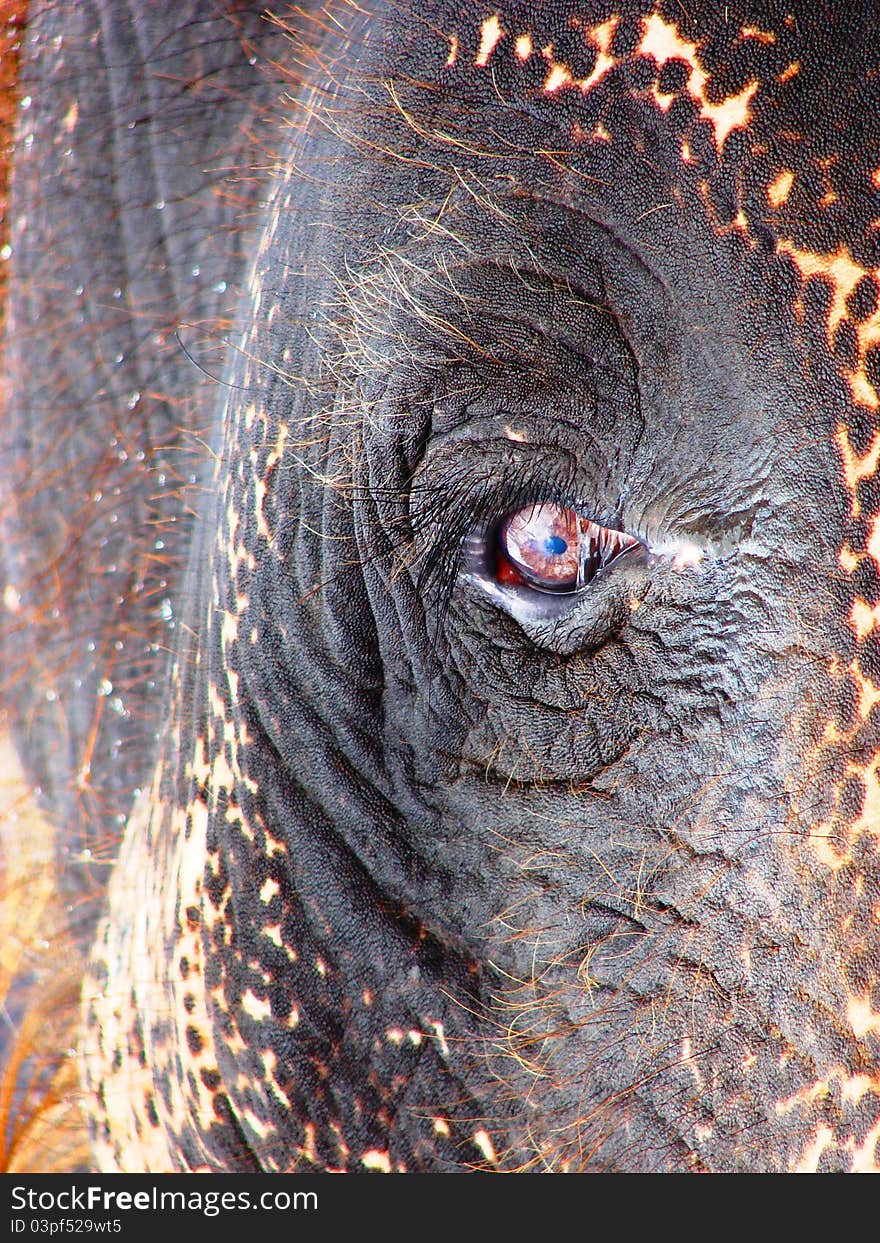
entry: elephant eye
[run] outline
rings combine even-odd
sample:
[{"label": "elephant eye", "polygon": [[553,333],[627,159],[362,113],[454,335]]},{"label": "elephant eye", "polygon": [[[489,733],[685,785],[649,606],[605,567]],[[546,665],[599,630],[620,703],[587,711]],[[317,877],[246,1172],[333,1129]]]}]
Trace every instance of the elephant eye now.
[{"label": "elephant eye", "polygon": [[503,519],[497,530],[497,581],[503,585],[526,587],[543,592],[561,594],[578,592],[622,553],[639,545],[639,541],[623,533],[600,526],[573,510],[550,502],[542,502],[522,507]]}]

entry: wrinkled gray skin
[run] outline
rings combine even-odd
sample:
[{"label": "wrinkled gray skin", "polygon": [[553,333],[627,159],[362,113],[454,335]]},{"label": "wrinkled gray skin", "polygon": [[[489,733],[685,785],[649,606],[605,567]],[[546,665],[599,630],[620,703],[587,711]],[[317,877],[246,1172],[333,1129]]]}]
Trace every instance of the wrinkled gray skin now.
[{"label": "wrinkled gray skin", "polygon": [[[20,699],[33,775],[64,815],[105,681],[120,687],[119,723],[101,720],[91,773],[106,819],[84,811],[88,831],[120,814],[159,761],[148,844],[157,860],[180,824],[206,824],[201,896],[189,923],[203,956],[206,1025],[175,1039],[164,1016],[187,1004],[177,973],[178,924],[165,925],[168,1005],[131,1021],[157,1052],[153,1115],[175,1168],[498,1168],[631,1170],[853,1168],[875,1160],[877,1033],[876,976],[877,832],[863,830],[875,722],[855,702],[876,657],[847,622],[855,599],[875,600],[869,544],[873,494],[848,490],[838,429],[860,455],[870,447],[871,417],[828,348],[828,296],[803,281],[786,245],[874,268],[863,237],[870,170],[880,166],[877,132],[846,136],[850,95],[825,91],[828,40],[849,39],[852,94],[869,79],[870,38],[799,6],[797,31],[770,12],[658,9],[694,45],[720,100],[759,82],[748,124],[719,140],[680,73],[668,111],[649,95],[658,65],[635,47],[652,7],[632,3],[499,7],[505,37],[481,61],[483,9],[438,5],[429,28],[403,9],[339,10],[346,34],[299,23],[310,52],[248,16],[262,67],[251,80],[224,18],[170,38],[157,14],[108,18],[126,27],[113,46],[147,61],[160,104],[128,129],[128,87],[112,103],[113,184],[89,166],[108,138],[82,135],[92,113],[79,103],[70,186],[114,235],[105,239],[60,201],[67,168],[49,131],[22,162],[10,373],[19,405],[12,451],[26,473],[61,472],[58,511],[41,494],[21,504],[10,538],[8,581],[24,585],[36,559],[21,530],[57,552],[96,492],[117,497],[86,532],[88,573],[67,569],[76,604]],[[546,500],[640,541],[578,592],[553,598],[498,578],[498,520]],[[591,89],[546,90],[547,65],[516,54],[512,38],[527,30],[579,79],[571,14],[595,26],[618,13],[614,70]],[[805,176],[832,140],[855,185],[838,187],[850,211],[828,221],[805,198],[771,211],[766,187],[789,165]],[[226,367],[205,349],[237,278],[243,285]],[[65,86],[34,50],[47,132],[64,120]],[[250,208],[213,197],[211,168],[263,166],[239,187]],[[160,49],[179,42],[171,82],[187,76],[220,96],[176,95],[162,75]],[[207,430],[191,494],[176,487],[194,429]],[[730,52],[730,29],[751,23],[776,34]],[[34,160],[52,139],[45,201],[33,197]],[[69,54],[88,78],[88,5]],[[139,1169],[138,1145],[115,1134],[115,1164]],[[175,640],[178,672],[170,681],[151,645]],[[271,166],[233,126],[246,121],[274,151]],[[799,97],[777,84],[795,55],[804,64]],[[96,1142],[111,1148],[114,1123],[94,1104]],[[106,449],[124,430],[136,447],[122,466]],[[52,9],[33,20],[44,41],[64,22]],[[862,558],[856,582],[841,565],[845,546]],[[816,848],[832,822],[837,864]],[[129,966],[93,968],[101,989]],[[153,329],[185,324],[158,349]],[[120,880],[108,923],[123,920]]]}]

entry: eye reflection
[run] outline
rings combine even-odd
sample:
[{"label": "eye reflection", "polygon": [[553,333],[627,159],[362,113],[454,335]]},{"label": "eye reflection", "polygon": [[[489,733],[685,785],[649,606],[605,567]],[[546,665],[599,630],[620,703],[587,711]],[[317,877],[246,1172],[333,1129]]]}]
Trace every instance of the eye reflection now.
[{"label": "eye reflection", "polygon": [[601,570],[627,549],[638,546],[639,541],[622,533],[602,527],[571,509],[547,502],[523,507],[508,517],[499,528],[497,578],[501,584],[526,585],[543,592],[568,593],[579,591]]}]

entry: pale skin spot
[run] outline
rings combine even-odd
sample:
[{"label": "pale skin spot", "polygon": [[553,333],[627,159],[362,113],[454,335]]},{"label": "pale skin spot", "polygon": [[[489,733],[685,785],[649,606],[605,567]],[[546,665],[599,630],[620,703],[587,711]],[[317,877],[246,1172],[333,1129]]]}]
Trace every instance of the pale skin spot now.
[{"label": "pale skin spot", "polygon": [[771,31],[767,31],[752,25],[748,25],[741,28],[741,33],[744,38],[754,39],[763,44],[768,45],[774,44],[777,40],[776,34]]},{"label": "pale skin spot", "polygon": [[792,1171],[798,1173],[815,1173],[824,1152],[830,1147],[835,1147],[834,1133],[827,1125],[821,1124],[816,1128],[813,1139],[803,1152],[798,1162],[792,1167]]},{"label": "pale skin spot", "polygon": [[221,639],[225,649],[237,640],[238,634],[238,616],[227,611],[223,615],[221,626]]},{"label": "pale skin spot", "polygon": [[851,1173],[880,1173],[880,1163],[878,1163],[878,1145],[880,1145],[880,1121],[878,1121],[867,1134],[862,1145],[856,1145],[855,1140],[851,1139],[846,1146],[852,1157]]},{"label": "pale skin spot", "polygon": [[[780,241],[777,249],[792,258],[805,280],[813,276],[822,276],[831,285],[832,298],[828,313],[827,336],[830,347],[838,324],[847,317],[846,301],[860,280],[866,276],[880,277],[880,269],[866,269],[855,261],[845,245],[832,254],[820,254],[799,249],[790,242]],[[867,320],[854,326],[857,336],[859,363],[848,377],[853,399],[858,404],[874,410],[880,409],[880,401],[865,372],[864,361],[867,351],[874,345],[880,343],[880,305]]]},{"label": "pale skin spot", "polygon": [[446,1119],[442,1117],[434,1117],[432,1120],[435,1134],[448,1138],[450,1135],[450,1128]]},{"label": "pale skin spot", "polygon": [[696,1085],[701,1092],[705,1090],[705,1082],[697,1064],[693,1057],[692,1044],[690,1037],[685,1037],[682,1042],[682,1050],[681,1059],[683,1064],[687,1064],[694,1078]]},{"label": "pale skin spot", "polygon": [[494,15],[482,23],[479,49],[474,63],[479,67],[486,67],[491,55],[504,33],[498,15]]},{"label": "pale skin spot", "polygon": [[75,99],[70,105],[61,123],[61,127],[66,133],[71,134],[75,129],[78,119],[78,103]]},{"label": "pale skin spot", "polygon": [[241,1110],[240,1117],[259,1138],[264,1141],[275,1134],[275,1128],[261,1120],[251,1109],[246,1107]]},{"label": "pale skin spot", "polygon": [[522,61],[526,60],[533,54],[533,44],[529,34],[523,34],[518,37],[515,44],[515,55]]},{"label": "pale skin spot", "polygon": [[794,182],[794,172],[790,170],[782,170],[767,188],[767,197],[770,204],[774,209],[778,209],[787,201]]},{"label": "pale skin spot", "polygon": [[819,1081],[806,1087],[789,1097],[781,1101],[777,1101],[775,1105],[776,1116],[781,1117],[797,1109],[809,1107],[814,1102],[827,1096],[829,1092],[829,1087],[826,1081]]},{"label": "pale skin spot", "polygon": [[755,79],[745,86],[740,93],[718,104],[714,104],[704,101],[701,107],[701,114],[712,123],[715,129],[716,146],[720,150],[729,134],[734,130],[746,128],[751,118],[750,104],[758,89],[759,83]]},{"label": "pale skin spot", "polygon": [[428,1025],[434,1033],[434,1038],[443,1057],[448,1059],[450,1054],[449,1048],[446,1039],[443,1024],[432,1020]]},{"label": "pale skin spot", "polygon": [[366,1169],[384,1173],[390,1173],[392,1168],[391,1162],[388,1152],[372,1149],[364,1153],[361,1158],[361,1163]]},{"label": "pale skin spot", "polygon": [[862,1073],[850,1076],[841,1071],[835,1076],[839,1082],[842,1100],[846,1104],[855,1105],[868,1093],[880,1098],[880,1077],[875,1077]]},{"label": "pale skin spot", "polygon": [[316,1136],[315,1125],[311,1122],[307,1122],[304,1126],[305,1139],[304,1143],[299,1152],[302,1157],[313,1164],[317,1164],[318,1160],[316,1144]]},{"label": "pale skin spot", "polygon": [[828,823],[823,823],[812,828],[809,837],[810,844],[817,861],[832,871],[837,871],[850,861],[848,855],[842,854],[837,850],[831,840],[834,831],[832,825]]},{"label": "pale skin spot", "polygon": [[[866,1096],[880,1097],[880,1080],[865,1073],[850,1075],[843,1066],[834,1068],[826,1078],[811,1085],[775,1106],[776,1114],[781,1117],[795,1109],[809,1110],[814,1104],[828,1096],[832,1082],[838,1085],[842,1104],[855,1107]],[[796,1172],[815,1172],[824,1151],[832,1145],[851,1154],[853,1172],[876,1172],[877,1143],[880,1138],[880,1121],[878,1119],[860,1146],[852,1135],[844,1142],[835,1139],[834,1132],[828,1126],[820,1125],[814,1134],[814,1139],[802,1155],[799,1164],[795,1167]]]},{"label": "pale skin spot", "polygon": [[[562,65],[553,64],[544,83],[543,89],[547,93],[553,93],[561,87],[570,84],[574,84],[575,80],[570,71],[566,66]],[[545,49],[543,53],[547,56],[548,52],[552,53],[552,49]]]},{"label": "pale skin spot", "polygon": [[863,456],[857,455],[851,447],[846,427],[842,424],[837,427],[835,438],[841,457],[845,480],[852,497],[852,517],[860,517],[860,508],[856,495],[856,485],[861,479],[871,477],[876,473],[880,456],[880,432],[876,432],[867,451]]},{"label": "pale skin spot", "polygon": [[271,531],[264,517],[264,501],[269,492],[263,478],[255,478],[256,500],[256,513],[258,534],[271,547],[272,539]]},{"label": "pale skin spot", "polygon": [[21,609],[21,596],[17,589],[12,585],[8,585],[4,588],[3,595],[3,603],[6,610],[11,613],[18,613]]},{"label": "pale skin spot", "polygon": [[593,42],[599,51],[607,55],[610,51],[610,46],[619,22],[617,15],[610,17],[604,22],[594,27],[588,32]]},{"label": "pale skin spot", "polygon": [[597,84],[617,62],[615,58],[598,49],[595,65],[589,76],[583,80],[575,78],[568,66],[563,63],[558,63],[554,60],[552,44],[541,49],[548,64],[548,74],[543,85],[545,93],[551,94],[565,86],[575,86],[585,94],[592,90]]},{"label": "pale skin spot", "polygon": [[870,994],[860,997],[851,998],[847,1005],[846,1018],[857,1040],[861,1040],[870,1035],[880,1035],[880,1012],[872,1010],[870,999]]},{"label": "pale skin spot", "polygon": [[874,707],[880,700],[880,688],[869,678],[863,674],[854,661],[850,667],[850,673],[857,686],[859,692],[858,713],[861,720],[867,720]]},{"label": "pale skin spot", "polygon": [[450,50],[446,62],[446,67],[451,67],[456,63],[459,47],[459,40],[457,35],[452,35],[450,39]]},{"label": "pale skin spot", "polygon": [[856,599],[852,607],[849,620],[858,639],[862,641],[880,622],[880,604],[871,607],[862,600]]},{"label": "pale skin spot", "polygon": [[247,990],[243,995],[241,1001],[241,1007],[250,1017],[257,1021],[263,1021],[271,1016],[271,1005],[268,1000],[263,1000],[257,997],[251,990]]},{"label": "pale skin spot", "polygon": [[475,1146],[481,1153],[487,1162],[491,1164],[497,1164],[498,1159],[493,1146],[489,1135],[484,1129],[480,1129],[473,1133],[473,1141]]},{"label": "pale skin spot", "polygon": [[235,789],[236,777],[225,756],[222,749],[219,749],[212,766],[212,793],[215,801],[221,789],[230,792]]},{"label": "pale skin spot", "polygon": [[701,115],[714,126],[716,148],[720,150],[729,134],[735,129],[746,128],[751,118],[750,104],[759,86],[758,80],[751,81],[737,94],[717,103],[710,102],[705,94],[709,79],[699,60],[697,45],[681,38],[675,25],[667,22],[656,13],[643,20],[643,36],[638,48],[640,54],[652,57],[661,68],[669,59],[682,59],[692,67],[685,87],[691,96],[700,106]]},{"label": "pale skin spot", "polygon": [[281,891],[277,881],[273,878],[269,877],[264,882],[259,892],[261,901],[266,905]]}]

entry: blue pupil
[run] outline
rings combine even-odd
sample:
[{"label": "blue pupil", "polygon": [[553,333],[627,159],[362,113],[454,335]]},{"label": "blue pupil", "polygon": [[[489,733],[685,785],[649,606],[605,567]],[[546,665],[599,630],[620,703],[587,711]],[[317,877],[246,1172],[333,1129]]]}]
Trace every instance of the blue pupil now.
[{"label": "blue pupil", "polygon": [[559,555],[565,552],[568,546],[566,541],[558,535],[549,536],[545,541],[544,546],[547,553],[553,555]]}]

